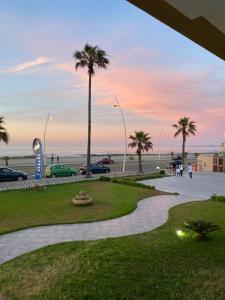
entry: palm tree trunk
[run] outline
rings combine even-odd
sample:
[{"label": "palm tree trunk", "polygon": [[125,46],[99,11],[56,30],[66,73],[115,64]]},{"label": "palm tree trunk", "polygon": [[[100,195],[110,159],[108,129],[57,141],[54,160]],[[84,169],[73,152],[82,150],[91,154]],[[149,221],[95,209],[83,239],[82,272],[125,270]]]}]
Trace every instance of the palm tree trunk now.
[{"label": "palm tree trunk", "polygon": [[139,169],[139,173],[143,173],[142,163],[141,156],[141,151],[138,151],[138,159]]},{"label": "palm tree trunk", "polygon": [[186,139],[184,135],[183,134],[182,147],[182,163],[184,166],[185,154],[185,145]]},{"label": "palm tree trunk", "polygon": [[90,178],[91,177],[90,170],[90,165],[91,147],[91,73],[89,70],[89,86],[88,103],[88,135],[87,152],[87,163],[86,178]]}]

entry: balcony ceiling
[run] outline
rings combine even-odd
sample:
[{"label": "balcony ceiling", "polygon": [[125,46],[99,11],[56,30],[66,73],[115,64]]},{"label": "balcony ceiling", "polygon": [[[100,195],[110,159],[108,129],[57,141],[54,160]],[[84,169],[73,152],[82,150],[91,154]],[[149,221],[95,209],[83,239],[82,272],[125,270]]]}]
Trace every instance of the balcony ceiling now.
[{"label": "balcony ceiling", "polygon": [[225,0],[127,0],[131,3],[169,26],[216,55],[225,61]]}]

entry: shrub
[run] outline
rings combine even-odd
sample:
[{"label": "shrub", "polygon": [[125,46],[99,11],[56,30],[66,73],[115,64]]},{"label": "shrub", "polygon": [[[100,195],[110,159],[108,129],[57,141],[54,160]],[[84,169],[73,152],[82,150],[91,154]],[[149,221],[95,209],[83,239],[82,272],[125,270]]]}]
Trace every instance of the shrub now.
[{"label": "shrub", "polygon": [[209,233],[217,230],[220,229],[220,226],[213,223],[214,222],[203,220],[205,219],[198,219],[194,220],[188,220],[188,221],[184,223],[185,227],[197,233],[197,240],[204,241]]},{"label": "shrub", "polygon": [[150,179],[162,178],[166,176],[167,175],[157,173],[153,173],[151,174],[141,175],[131,176],[123,177],[124,179],[128,179],[132,181],[140,181]]},{"label": "shrub", "polygon": [[129,186],[133,186],[140,187],[148,189],[155,189],[155,187],[153,186],[147,185],[137,182],[133,180],[131,180],[127,178],[113,178],[111,181],[115,183],[128,185]]},{"label": "shrub", "polygon": [[160,174],[164,174],[163,175],[165,174],[165,170],[160,170]]},{"label": "shrub", "polygon": [[110,181],[110,177],[104,176],[102,176],[98,179],[101,181]]},{"label": "shrub", "polygon": [[225,202],[225,196],[221,195],[218,195],[214,194],[211,196],[211,200],[221,202]]}]

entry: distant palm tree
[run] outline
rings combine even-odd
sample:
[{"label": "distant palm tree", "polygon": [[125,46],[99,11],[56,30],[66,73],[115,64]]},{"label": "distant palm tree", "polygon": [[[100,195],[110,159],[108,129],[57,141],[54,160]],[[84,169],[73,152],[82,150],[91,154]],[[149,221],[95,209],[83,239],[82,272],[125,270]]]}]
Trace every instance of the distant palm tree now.
[{"label": "distant palm tree", "polygon": [[88,44],[85,44],[84,49],[81,51],[75,51],[73,55],[73,56],[75,60],[75,69],[82,68],[87,68],[88,70],[89,79],[88,98],[88,133],[87,154],[87,164],[86,177],[88,178],[91,176],[90,171],[90,166],[91,144],[91,80],[93,75],[94,77],[95,73],[95,68],[102,68],[106,69],[108,64],[109,64],[109,61],[106,56],[107,56],[106,51],[102,50],[97,46],[92,46]]},{"label": "distant palm tree", "polygon": [[176,137],[180,135],[181,133],[182,137],[182,164],[184,164],[185,154],[185,146],[187,137],[188,137],[191,135],[195,135],[196,131],[197,131],[195,122],[194,121],[190,121],[188,117],[184,117],[179,120],[177,124],[173,124],[172,127],[176,129],[176,131],[174,135]]},{"label": "distant palm tree", "polygon": [[174,152],[171,152],[170,154],[171,158],[172,160],[174,156]]},{"label": "distant palm tree", "polygon": [[142,173],[143,173],[142,162],[141,156],[142,152],[146,151],[147,152],[151,149],[153,149],[153,145],[151,141],[150,142],[151,137],[147,135],[149,134],[142,131],[135,131],[135,135],[133,137],[131,134],[129,138],[133,141],[127,145],[132,148],[137,148],[136,152],[138,156],[139,168],[139,172]]},{"label": "distant palm tree", "polygon": [[2,141],[6,143],[7,145],[9,141],[9,135],[5,127],[3,126],[5,122],[4,119],[4,117],[0,116],[0,141]]}]

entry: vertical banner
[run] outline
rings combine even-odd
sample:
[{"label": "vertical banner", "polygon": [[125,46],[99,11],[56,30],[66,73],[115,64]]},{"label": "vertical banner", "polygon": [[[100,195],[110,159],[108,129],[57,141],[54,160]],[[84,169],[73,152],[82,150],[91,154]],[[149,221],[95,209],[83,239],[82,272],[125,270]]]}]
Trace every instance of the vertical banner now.
[{"label": "vertical banner", "polygon": [[38,150],[38,152],[36,156],[36,170],[35,179],[37,180],[41,180],[42,176],[42,156],[43,158],[42,149],[42,144],[40,144],[40,146]]},{"label": "vertical banner", "polygon": [[43,153],[41,140],[39,138],[35,138],[33,141],[33,150],[36,160],[36,166],[35,179],[39,181],[42,177],[42,165]]}]

